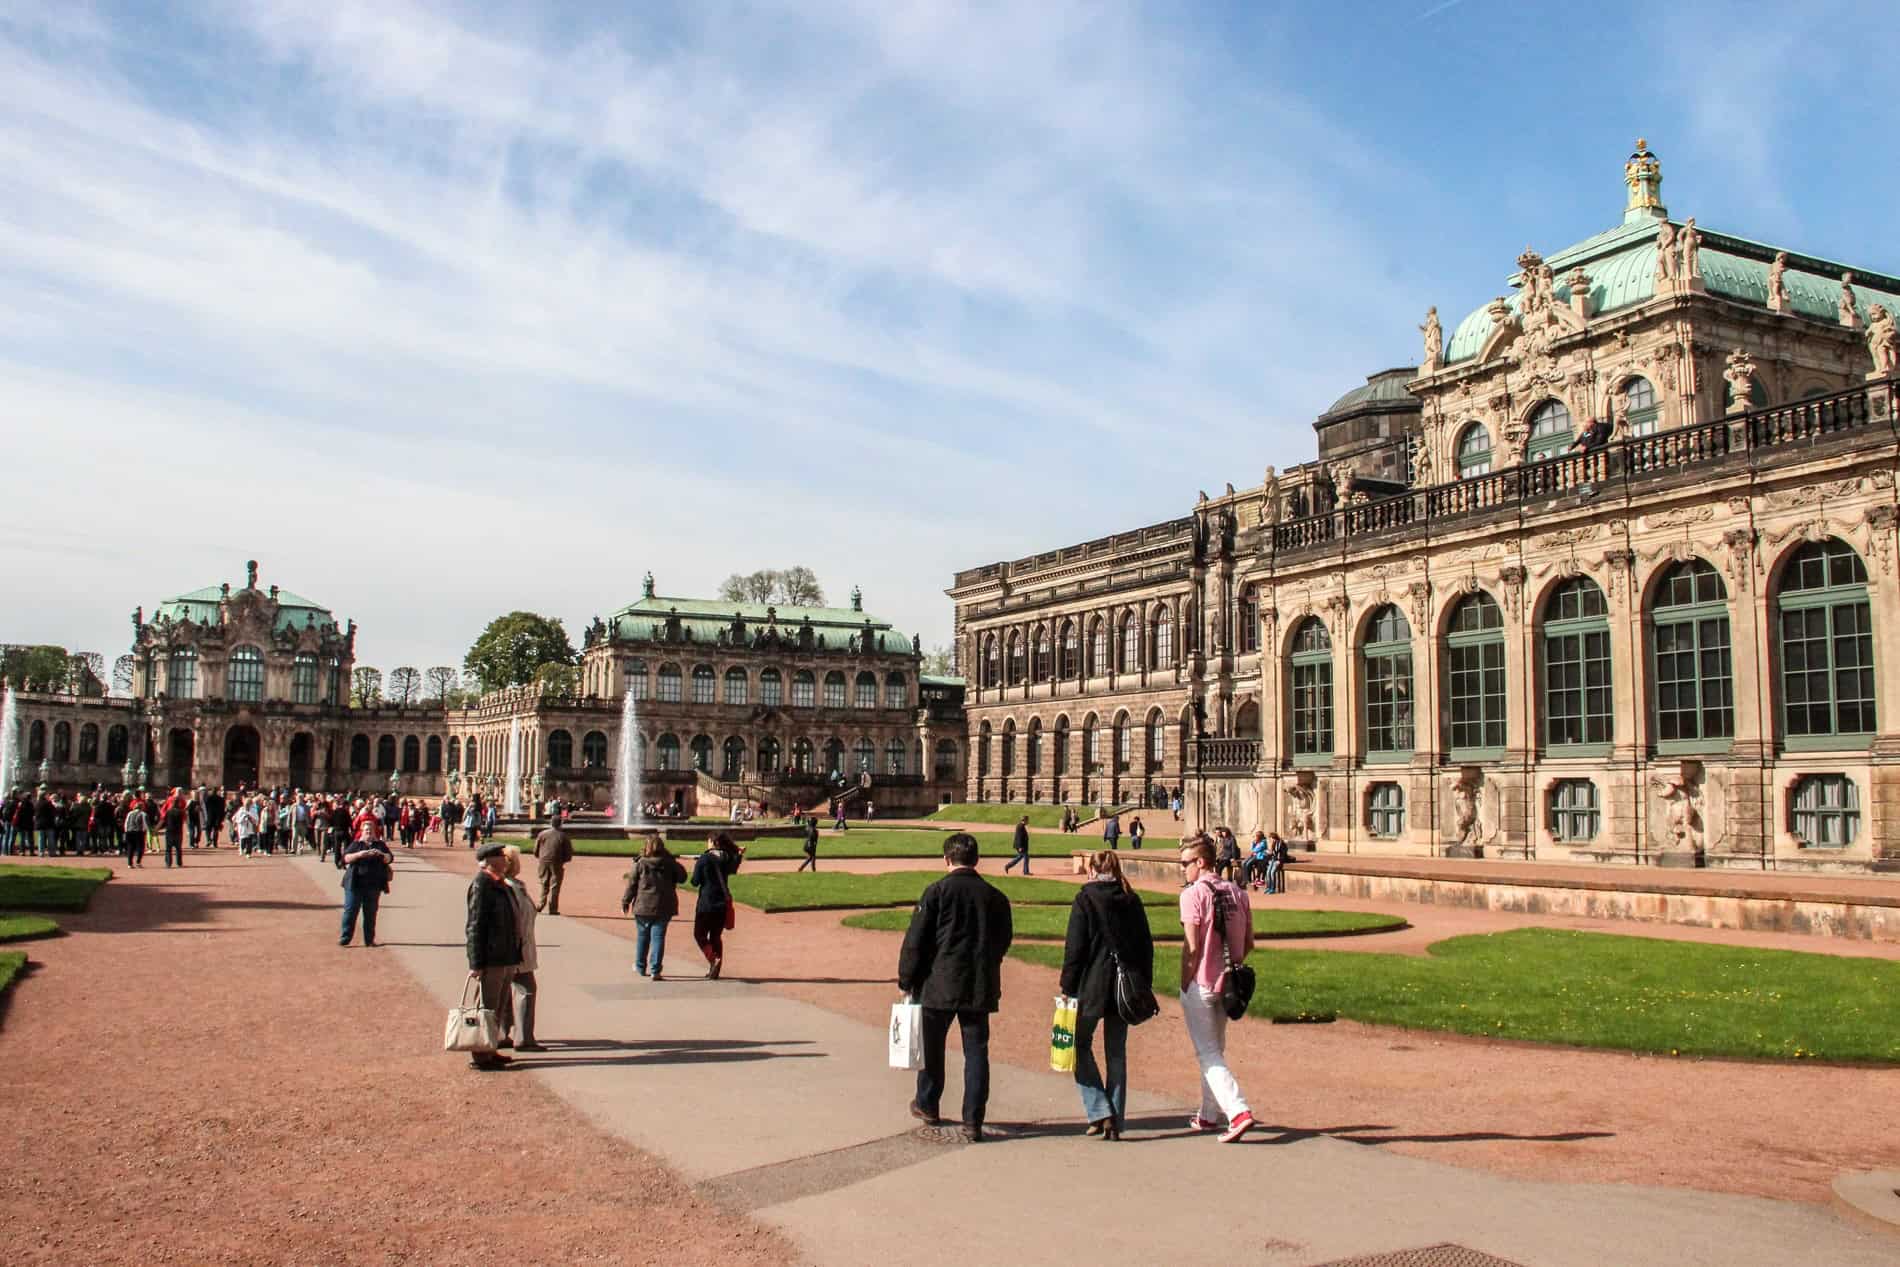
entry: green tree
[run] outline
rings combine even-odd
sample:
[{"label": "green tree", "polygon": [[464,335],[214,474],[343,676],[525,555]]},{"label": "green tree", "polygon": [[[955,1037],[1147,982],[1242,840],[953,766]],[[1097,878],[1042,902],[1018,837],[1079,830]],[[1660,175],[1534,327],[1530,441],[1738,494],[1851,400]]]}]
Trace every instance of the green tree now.
[{"label": "green tree", "polygon": [[420,672],[412,666],[402,666],[391,671],[388,680],[388,698],[397,705],[407,706],[416,702],[421,696],[422,678]]},{"label": "green tree", "polygon": [[954,676],[956,672],[955,654],[951,645],[939,644],[923,656],[920,667],[922,672],[936,676]]},{"label": "green tree", "polygon": [[360,708],[373,707],[381,702],[382,682],[383,676],[380,670],[367,666],[358,666],[352,672],[351,706]]},{"label": "green tree", "polygon": [[822,606],[825,602],[823,591],[813,570],[803,565],[798,565],[782,570],[778,575],[778,601],[787,605],[798,606]]},{"label": "green tree", "polygon": [[530,682],[542,665],[576,665],[577,657],[561,621],[525,611],[515,611],[492,621],[474,643],[465,657],[463,670],[477,681],[482,692]]},{"label": "green tree", "polygon": [[538,667],[533,679],[542,685],[546,693],[559,696],[573,696],[579,693],[580,679],[578,668],[573,665],[549,662]]},{"label": "green tree", "polygon": [[0,648],[0,675],[19,689],[42,692],[66,691],[73,675],[73,660],[65,648],[53,645],[6,645]]},{"label": "green tree", "polygon": [[460,683],[458,671],[452,666],[433,666],[425,671],[424,676],[427,683],[428,697],[446,704],[450,702],[452,695],[460,695]]}]

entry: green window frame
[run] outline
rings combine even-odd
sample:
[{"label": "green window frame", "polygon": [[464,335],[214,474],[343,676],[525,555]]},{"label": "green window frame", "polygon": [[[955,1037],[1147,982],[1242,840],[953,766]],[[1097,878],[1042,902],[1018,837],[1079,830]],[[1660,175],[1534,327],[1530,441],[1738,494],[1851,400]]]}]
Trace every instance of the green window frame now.
[{"label": "green window frame", "polygon": [[1368,797],[1368,826],[1372,837],[1392,840],[1405,832],[1405,799],[1403,786],[1395,782],[1379,782],[1371,785]]},{"label": "green window frame", "polygon": [[1481,591],[1464,597],[1453,610],[1446,638],[1446,672],[1450,755],[1457,760],[1484,760],[1499,757],[1505,745],[1507,695],[1502,612],[1495,600]]},{"label": "green window frame", "polygon": [[317,702],[317,685],[318,669],[316,655],[309,653],[299,653],[294,657],[292,672],[292,701],[296,704],[313,704]]},{"label": "green window frame", "polygon": [[797,670],[793,676],[791,702],[793,707],[802,708],[814,708],[816,699],[816,684],[814,675],[809,670]]},{"label": "green window frame", "polygon": [[1559,456],[1569,447],[1573,438],[1573,427],[1571,414],[1563,403],[1554,399],[1547,399],[1529,414],[1529,430],[1525,461],[1534,462]]},{"label": "green window frame", "polygon": [[691,768],[699,772],[710,774],[712,769],[713,741],[709,736],[702,734],[694,737],[689,745]]},{"label": "green window frame", "polygon": [[1647,378],[1637,375],[1626,380],[1622,386],[1621,393],[1631,436],[1645,436],[1653,434],[1658,430],[1660,411],[1659,403],[1652,384]]},{"label": "green window frame", "polygon": [[1615,728],[1608,604],[1600,587],[1587,577],[1574,577],[1559,586],[1546,604],[1542,635],[1544,740],[1547,750],[1603,749],[1612,742]]},{"label": "green window frame", "polygon": [[1649,626],[1657,747],[1665,752],[1727,749],[1734,733],[1734,694],[1728,594],[1719,573],[1703,559],[1690,559],[1672,566],[1659,582],[1651,606]]},{"label": "green window frame", "polygon": [[1294,760],[1318,763],[1330,759],[1334,745],[1331,639],[1322,621],[1316,617],[1308,617],[1296,631],[1290,661],[1290,674],[1292,681],[1292,739]]},{"label": "green window frame", "polygon": [[1775,600],[1783,737],[1788,748],[1817,748],[1866,745],[1876,728],[1876,692],[1871,611],[1865,567],[1857,552],[1836,537],[1803,546],[1789,562]]},{"label": "green window frame", "polygon": [[1553,838],[1562,843],[1586,843],[1595,839],[1601,828],[1600,796],[1593,781],[1586,779],[1565,779],[1554,783],[1549,794],[1549,817]]},{"label": "green window frame", "polygon": [[1414,749],[1414,680],[1410,626],[1396,605],[1387,604],[1372,616],[1361,655],[1367,757],[1388,760],[1411,757]]},{"label": "green window frame", "polygon": [[662,702],[681,702],[682,676],[678,665],[662,664],[656,674],[657,692],[657,701]]},{"label": "green window frame", "polygon": [[264,679],[264,662],[262,652],[254,646],[246,645],[234,649],[227,666],[227,699],[241,702],[259,702],[263,699]]},{"label": "green window frame", "polygon": [[833,671],[827,674],[823,686],[823,695],[824,707],[830,709],[842,709],[846,707],[846,681],[842,672]]},{"label": "green window frame", "polygon": [[868,672],[860,672],[854,680],[853,693],[853,707],[860,709],[877,709],[879,696],[878,683],[875,674]]},{"label": "green window frame", "polygon": [[760,705],[770,708],[778,708],[783,706],[783,677],[777,668],[766,668],[761,671],[759,685]]},{"label": "green window frame", "polygon": [[723,700],[726,705],[744,706],[749,704],[750,688],[749,677],[743,668],[733,667],[727,670],[723,678]]},{"label": "green window frame", "polygon": [[1489,473],[1492,469],[1494,460],[1493,442],[1489,430],[1483,423],[1474,421],[1465,426],[1459,435],[1456,445],[1456,460],[1459,478],[1472,478]]},{"label": "green window frame", "polygon": [[167,694],[173,700],[187,700],[197,698],[197,651],[191,648],[179,648],[171,652],[168,659]]},{"label": "green window frame", "polygon": [[715,673],[709,665],[698,665],[691,670],[691,702],[696,705],[712,705],[715,701]]},{"label": "green window frame", "polygon": [[1796,784],[1790,807],[1790,827],[1811,848],[1844,848],[1852,845],[1857,838],[1860,815],[1857,786],[1852,779],[1840,774],[1816,774],[1802,777]]}]

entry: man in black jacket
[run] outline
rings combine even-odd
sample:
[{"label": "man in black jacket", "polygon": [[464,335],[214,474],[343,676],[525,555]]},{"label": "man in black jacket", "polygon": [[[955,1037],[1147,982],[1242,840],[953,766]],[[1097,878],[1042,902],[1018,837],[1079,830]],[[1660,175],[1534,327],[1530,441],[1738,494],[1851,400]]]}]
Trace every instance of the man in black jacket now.
[{"label": "man in black jacket", "polygon": [[804,858],[797,870],[802,872],[809,867],[815,874],[816,870],[816,860],[819,838],[818,822],[815,810],[805,819],[803,852]]},{"label": "man in black jacket", "polygon": [[947,839],[944,848],[946,876],[923,891],[903,943],[898,972],[898,987],[922,1006],[924,1067],[918,1074],[916,1096],[909,1109],[913,1116],[936,1125],[945,1081],[945,1043],[952,1019],[959,1023],[965,1066],[961,1132],[970,1143],[980,1141],[989,1089],[989,1017],[1000,1005],[1000,964],[1013,939],[1008,898],[977,874],[978,842],[973,835],[958,832]]},{"label": "man in black jacket", "polygon": [[[507,867],[504,846],[490,842],[475,853],[480,868],[469,885],[467,900],[466,950],[471,980],[480,981],[480,1006],[501,1016],[508,1005],[508,994],[513,973],[522,959],[515,906],[506,882]],[[508,1058],[497,1053],[473,1053],[470,1064],[477,1069],[495,1069],[506,1063]]]}]

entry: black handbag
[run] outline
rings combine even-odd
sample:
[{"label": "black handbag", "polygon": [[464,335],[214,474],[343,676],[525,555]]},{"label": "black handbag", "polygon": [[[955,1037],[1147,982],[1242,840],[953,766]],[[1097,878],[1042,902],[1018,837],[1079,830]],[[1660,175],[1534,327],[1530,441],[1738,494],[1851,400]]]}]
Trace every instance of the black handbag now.
[{"label": "black handbag", "polygon": [[1149,978],[1138,970],[1127,966],[1115,945],[1115,940],[1109,931],[1113,920],[1104,902],[1097,906],[1097,915],[1102,927],[1104,940],[1109,942],[1109,959],[1114,972],[1113,1000],[1118,1015],[1129,1027],[1137,1026],[1158,1015],[1160,1009]]},{"label": "black handbag", "polygon": [[1224,904],[1219,890],[1215,889],[1213,895],[1216,934],[1220,940],[1224,966],[1221,987],[1223,1009],[1230,1020],[1238,1020],[1245,1014],[1256,989],[1256,974],[1252,968],[1244,964],[1235,964],[1231,957],[1225,932]]}]

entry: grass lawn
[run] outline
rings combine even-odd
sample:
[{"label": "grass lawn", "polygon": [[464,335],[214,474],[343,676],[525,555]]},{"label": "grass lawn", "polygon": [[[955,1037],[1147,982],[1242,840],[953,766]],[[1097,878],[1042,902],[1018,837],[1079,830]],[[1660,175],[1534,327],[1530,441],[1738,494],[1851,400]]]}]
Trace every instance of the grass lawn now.
[{"label": "grass lawn", "polygon": [[85,910],[94,891],[111,877],[111,869],[42,865],[0,865],[0,910],[27,910],[76,912]]},{"label": "grass lawn", "polygon": [[[1334,911],[1308,911],[1272,908],[1252,911],[1256,938],[1285,938],[1387,931],[1405,927],[1407,922],[1396,916]],[[1064,939],[1070,910],[1063,906],[1019,905],[1012,910],[1013,931],[1017,938]],[[912,913],[906,909],[871,911],[846,917],[842,923],[849,927],[895,931],[906,930]],[[1182,939],[1183,931],[1177,908],[1155,906],[1148,915],[1152,934],[1157,941]]]},{"label": "grass lawn", "polygon": [[57,923],[50,918],[40,915],[0,914],[0,943],[47,937],[58,935],[59,931]]},{"label": "grass lawn", "polygon": [[[951,832],[910,828],[853,827],[843,834],[821,833],[818,854],[821,865],[826,858],[917,858],[942,859],[943,842]],[[1031,831],[1031,858],[1066,858],[1084,837],[1053,832],[1042,833]],[[802,858],[803,837],[762,839],[747,843],[747,857],[762,859]],[[1008,832],[976,833],[982,857],[989,859],[1007,859],[1012,855],[1011,836]]]},{"label": "grass lawn", "polygon": [[4,992],[27,962],[27,955],[23,952],[0,952],[0,992]]},{"label": "grass lawn", "polygon": [[[1060,805],[991,804],[987,803],[953,803],[942,806],[928,817],[932,820],[954,823],[991,823],[1014,826],[1020,817],[1027,815],[1032,828],[1056,829],[1060,827],[1064,808]],[[1092,815],[1091,807],[1078,806],[1077,811],[1084,819]]]},{"label": "grass lawn", "polygon": [[[1251,960],[1260,981],[1249,1015],[1265,1018],[1345,1017],[1363,1022],[1483,1036],[1705,1057],[1900,1062],[1900,1026],[1891,1003],[1900,988],[1899,962],[1529,927],[1497,934],[1458,937],[1435,943],[1426,958],[1299,949],[1263,950]],[[1059,968],[1061,947],[1025,945],[1010,952],[1027,961]],[[1161,984],[1178,980],[1178,951],[1158,952],[1154,978]]]},{"label": "grass lawn", "polygon": [[[842,873],[740,873],[733,877],[732,888],[738,902],[770,913],[799,910],[848,909],[913,906],[926,886],[943,876],[940,870],[858,875]],[[988,876],[1014,903],[1045,904],[1065,908],[1073,901],[1078,885],[1065,881]],[[1171,906],[1178,900],[1174,894],[1141,892],[1144,903],[1151,906]]]}]

